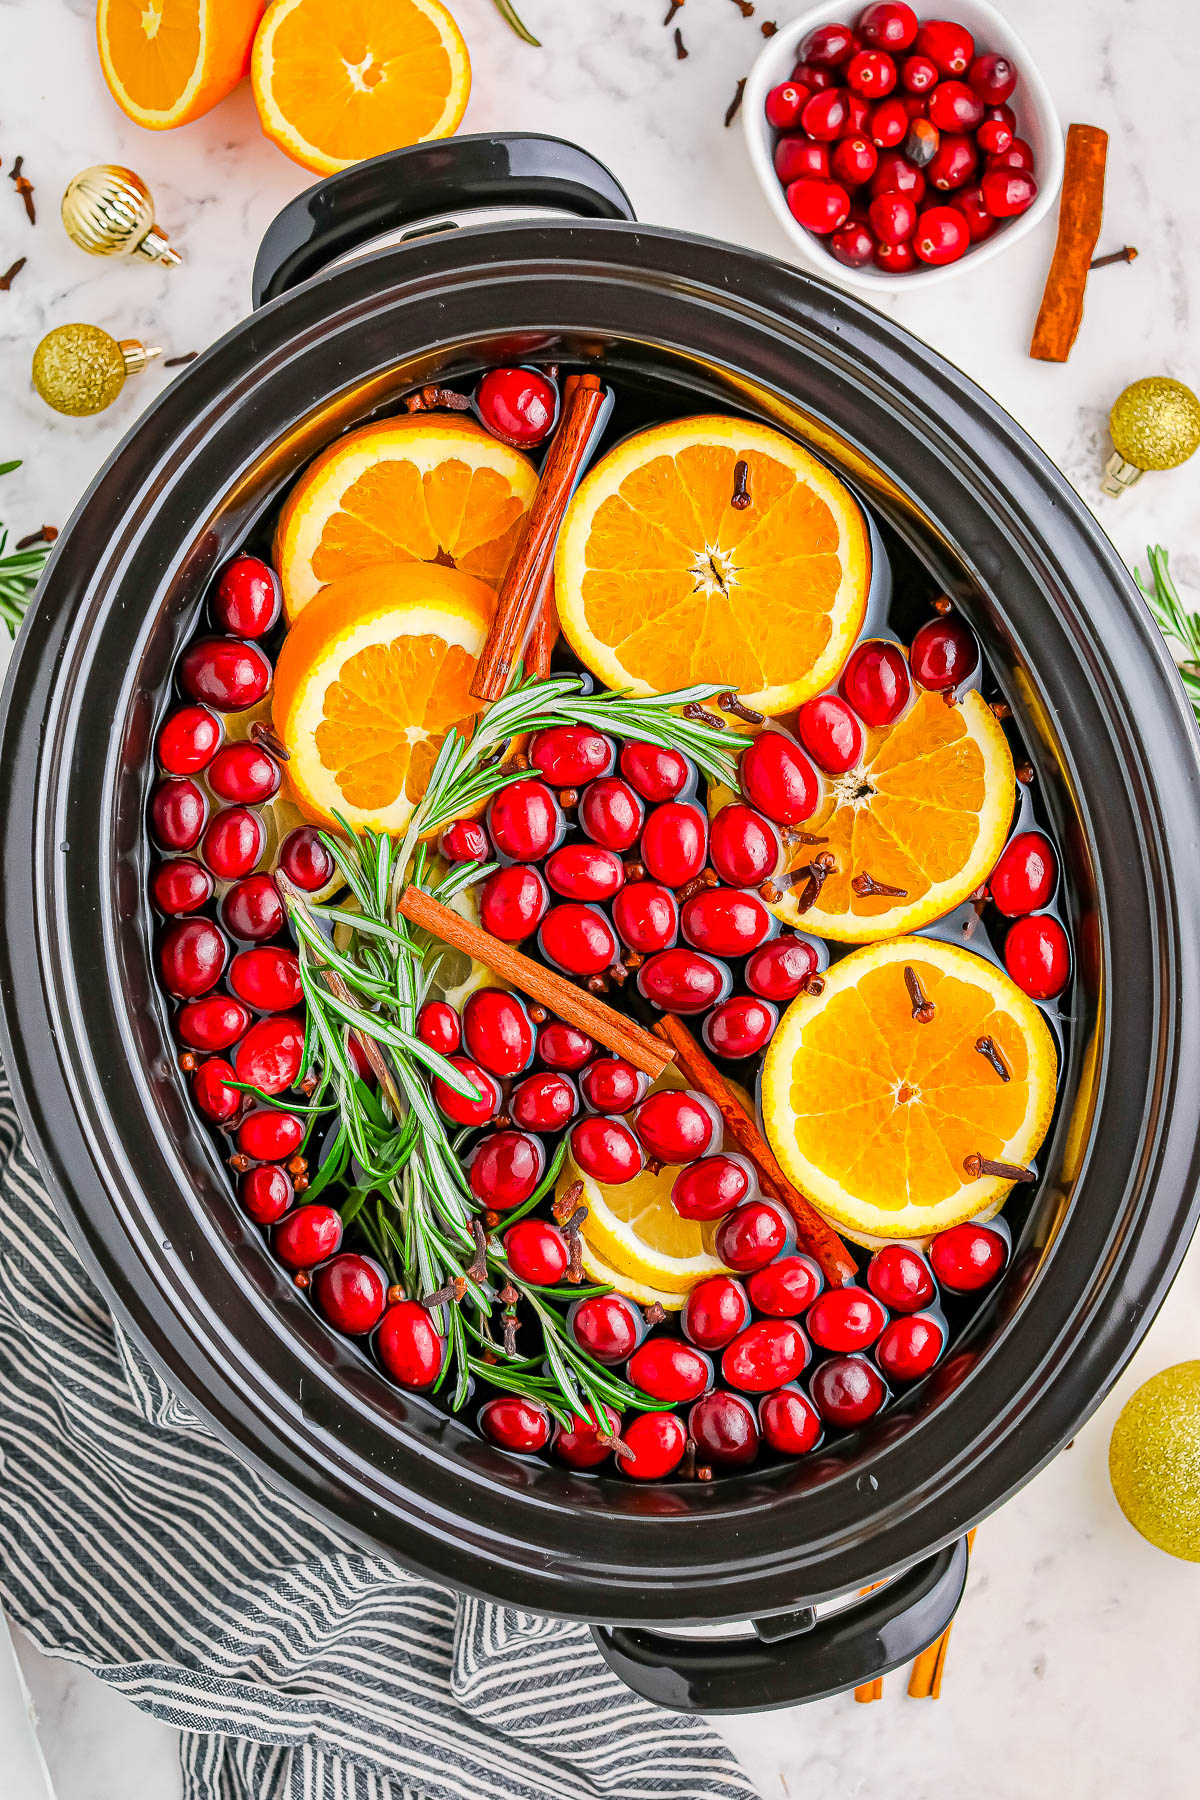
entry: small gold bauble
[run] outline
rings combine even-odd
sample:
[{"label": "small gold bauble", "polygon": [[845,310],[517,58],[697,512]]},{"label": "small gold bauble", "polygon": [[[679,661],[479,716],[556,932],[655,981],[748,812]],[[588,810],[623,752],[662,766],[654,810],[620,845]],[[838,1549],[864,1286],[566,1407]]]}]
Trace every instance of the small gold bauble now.
[{"label": "small gold bauble", "polygon": [[119,165],[97,165],[79,173],[69,183],[61,203],[61,216],[68,235],[75,244],[91,254],[118,256],[136,254],[171,266],[183,260],[155,223],[155,206],[148,187],[134,171]]},{"label": "small gold bauble", "polygon": [[1188,1361],[1166,1369],[1142,1385],[1124,1407],[1113,1430],[1109,1455],[1110,1479],[1119,1504],[1134,1527],[1153,1544],[1177,1558],[1200,1562],[1200,1361]]},{"label": "small gold bauble", "polygon": [[33,385],[40,396],[54,411],[73,416],[85,416],[101,412],[117,398],[128,375],[144,368],[148,360],[161,354],[161,348],[144,346],[136,340],[118,340],[98,326],[79,323],[60,326],[43,338],[34,354],[32,368]]},{"label": "small gold bauble", "polygon": [[1115,497],[1134,484],[1144,470],[1167,470],[1183,464],[1200,446],[1200,400],[1185,384],[1167,377],[1150,377],[1131,384],[1118,397],[1110,411],[1109,426],[1115,448],[1107,466],[1101,490]]}]

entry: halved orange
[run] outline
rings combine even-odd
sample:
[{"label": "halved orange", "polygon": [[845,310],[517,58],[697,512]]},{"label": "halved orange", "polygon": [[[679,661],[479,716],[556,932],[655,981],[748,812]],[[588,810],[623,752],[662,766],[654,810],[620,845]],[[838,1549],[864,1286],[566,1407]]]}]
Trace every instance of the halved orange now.
[{"label": "halved orange", "polygon": [[[987,878],[1006,841],[1015,803],[1015,774],[1009,745],[991,710],[976,692],[968,691],[957,704],[948,705],[939,694],[922,692],[894,726],[869,733],[863,764],[843,776],[826,779],[826,802],[804,829],[824,840],[819,849],[834,856],[834,870],[823,883],[817,901],[801,916],[797,908],[805,883],[796,883],[772,909],[784,922],[839,942],[870,942],[918,929],[957,907]],[[801,844],[790,854],[794,869],[810,862],[816,848]],[[882,895],[870,891],[873,885],[901,891]]]},{"label": "halved orange", "polygon": [[317,458],[293,488],[279,520],[274,548],[288,615],[293,620],[323,586],[365,567],[381,563],[436,562],[455,567],[496,587],[502,579],[537,485],[537,473],[524,454],[499,442],[472,419],[413,416],[370,424],[336,441]]},{"label": "halved orange", "polygon": [[267,0],[98,0],[96,30],[102,72],[116,103],[128,117],[149,130],[179,126],[207,112],[230,92],[249,70],[251,46]]},{"label": "halved orange", "polygon": [[[966,949],[930,939],[908,938],[858,949],[829,969],[820,996],[801,995],[788,1009],[770,1045],[763,1068],[761,1104],[767,1137],[787,1175],[835,1223],[871,1237],[921,1238],[976,1216],[1008,1195],[1012,1181],[984,1174],[973,1179],[963,1164],[972,1156],[1025,1168],[1036,1153],[1048,1129],[1055,1098],[1056,1050],[1040,1009],[996,965]],[[934,1011],[927,1023],[917,1022],[906,969]]]},{"label": "halved orange", "polygon": [[870,576],[869,540],[862,512],[840,478],[796,442],[768,426],[721,416],[700,416],[656,426],[619,445],[585,478],[567,511],[556,554],[555,591],[563,632],[575,653],[607,686],[643,695],[711,681],[736,690],[749,705],[771,714],[787,712],[834,680],[862,624]]},{"label": "halved orange", "polygon": [[466,573],[437,566],[411,563],[371,567],[332,584],[305,612],[286,638],[276,666],[272,708],[273,725],[288,751],[287,775],[290,793],[308,818],[332,824],[339,813],[353,826],[399,833],[405,828],[424,789],[440,746],[453,725],[469,727],[481,704],[470,693],[470,684],[494,608],[493,590]]},{"label": "halved orange", "polygon": [[262,129],[289,157],[316,173],[327,174],[402,146],[452,134],[465,114],[472,75],[467,47],[452,16],[438,0],[271,0],[254,43],[252,85]]}]

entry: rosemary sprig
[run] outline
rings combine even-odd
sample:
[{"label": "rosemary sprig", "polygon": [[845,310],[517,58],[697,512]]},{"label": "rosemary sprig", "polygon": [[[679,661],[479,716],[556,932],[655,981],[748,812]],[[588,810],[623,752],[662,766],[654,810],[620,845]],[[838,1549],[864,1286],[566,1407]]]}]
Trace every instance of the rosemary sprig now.
[{"label": "rosemary sprig", "polygon": [[1143,580],[1140,570],[1135,570],[1135,578],[1162,633],[1184,652],[1183,658],[1173,649],[1179,674],[1198,721],[1200,721],[1200,614],[1186,609],[1169,572],[1167,550],[1161,546],[1147,546],[1150,569],[1149,582]]},{"label": "rosemary sprig", "polygon": [[497,11],[518,37],[534,47],[541,47],[540,42],[524,24],[517,14],[510,0],[494,0]]},{"label": "rosemary sprig", "polygon": [[[8,530],[0,525],[0,620],[13,638],[22,621],[50,550],[49,543],[39,543],[5,554],[8,540]],[[20,459],[16,459],[0,465],[0,477],[21,467]]]}]

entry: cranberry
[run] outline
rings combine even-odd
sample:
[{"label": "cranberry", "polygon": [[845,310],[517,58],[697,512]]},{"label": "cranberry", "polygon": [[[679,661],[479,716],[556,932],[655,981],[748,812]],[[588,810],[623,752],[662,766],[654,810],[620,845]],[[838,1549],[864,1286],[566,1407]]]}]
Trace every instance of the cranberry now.
[{"label": "cranberry", "polygon": [[[988,211],[997,218],[1005,218],[1021,214],[1033,203],[1038,191],[1037,183],[1030,174],[1019,168],[991,168],[984,174],[981,184],[983,199]],[[1016,148],[1015,144],[1005,155],[1011,156]]]},{"label": "cranberry", "polygon": [[546,959],[568,974],[582,976],[598,974],[612,966],[618,955],[617,939],[605,914],[594,906],[576,902],[565,902],[551,908],[541,923],[538,940],[540,950]]},{"label": "cranberry", "polygon": [[988,156],[986,167],[988,171],[1023,171],[1032,175],[1034,165],[1033,151],[1026,140],[1014,136],[1010,144],[1004,150]]},{"label": "cranberry", "polygon": [[927,209],[919,215],[916,232],[912,241],[915,253],[920,260],[934,266],[941,266],[959,259],[966,251],[969,241],[965,220],[957,210],[950,206],[936,206]]},{"label": "cranberry", "polygon": [[453,1055],[460,1048],[462,1040],[461,1022],[458,1014],[452,1006],[442,1001],[428,1001],[420,1010],[417,1017],[417,1035],[420,1041],[445,1056]]},{"label": "cranberry", "polygon": [[471,1158],[468,1174],[472,1192],[482,1204],[496,1211],[504,1211],[521,1204],[531,1195],[541,1179],[545,1165],[545,1155],[538,1140],[521,1131],[506,1129],[489,1134],[481,1139]]},{"label": "cranberry", "polygon": [[977,184],[956,193],[954,203],[965,219],[971,243],[982,241],[996,229],[997,222],[987,210],[983,200],[982,190]]},{"label": "cranberry", "polygon": [[875,146],[866,136],[857,133],[840,140],[834,148],[831,159],[831,173],[846,188],[859,186],[869,180],[877,165],[877,152]]},{"label": "cranberry", "polygon": [[540,1026],[537,1043],[538,1056],[547,1067],[557,1070],[573,1072],[583,1067],[594,1055],[596,1047],[592,1039],[576,1027],[557,1020],[551,1020]]},{"label": "cranberry", "polygon": [[976,57],[971,63],[967,75],[969,86],[987,105],[994,106],[1006,102],[1014,91],[1018,80],[1017,70],[1010,60],[998,54],[984,54]]},{"label": "cranberry", "polygon": [[887,1388],[877,1370],[860,1355],[841,1355],[829,1358],[818,1367],[810,1381],[811,1397],[822,1419],[833,1425],[848,1428],[864,1423],[880,1410],[887,1398]]},{"label": "cranberry", "polygon": [[241,1002],[225,995],[212,995],[188,1001],[180,1010],[175,1024],[180,1040],[191,1048],[212,1051],[222,1050],[237,1042],[250,1025],[251,1013]]},{"label": "cranberry", "polygon": [[386,1294],[385,1279],[374,1262],[359,1254],[345,1253],[336,1256],[322,1267],[313,1279],[311,1291],[318,1307],[336,1328],[349,1335],[361,1336],[373,1330],[383,1314]]},{"label": "cranberry", "polygon": [[918,265],[911,241],[903,241],[896,244],[878,244],[874,253],[876,265],[890,273],[898,273],[909,272]]},{"label": "cranberry", "polygon": [[552,851],[544,866],[544,875],[551,889],[558,894],[578,901],[602,901],[612,898],[625,883],[625,868],[615,852],[589,843],[573,843]]},{"label": "cranberry", "polygon": [[623,1362],[632,1354],[644,1334],[645,1327],[641,1315],[630,1301],[614,1293],[588,1297],[576,1303],[568,1313],[569,1326],[577,1343],[600,1362],[610,1366]]},{"label": "cranberry", "polygon": [[773,159],[776,173],[782,185],[786,187],[802,176],[828,177],[830,165],[829,147],[797,133],[780,138],[776,144]]},{"label": "cranberry", "polygon": [[[893,98],[883,101],[871,111],[869,124],[871,140],[879,152],[894,152],[904,140],[909,128],[909,116],[901,100]],[[877,157],[877,165],[883,159]]]},{"label": "cranberry", "polygon": [[856,29],[859,37],[866,44],[893,52],[906,48],[914,41],[918,27],[917,17],[912,8],[900,0],[878,0],[877,4],[869,5],[858,18]]},{"label": "cranberry", "polygon": [[552,1286],[562,1278],[568,1266],[569,1254],[565,1237],[561,1231],[543,1219],[527,1218],[514,1224],[504,1236],[505,1253],[510,1269],[519,1280],[538,1285]]},{"label": "cranberry", "polygon": [[1036,830],[1018,834],[1010,840],[996,865],[989,882],[990,895],[998,910],[1010,919],[1045,908],[1051,897],[1057,880],[1057,862],[1054,850],[1045,836]]},{"label": "cranberry", "polygon": [[932,162],[942,140],[939,130],[924,117],[919,116],[910,120],[903,144],[903,154],[909,163],[919,169],[924,169]]},{"label": "cranberry", "polygon": [[680,1420],[670,1412],[652,1412],[639,1415],[623,1431],[623,1441],[632,1454],[622,1457],[620,1466],[623,1475],[642,1480],[659,1480],[664,1478],[680,1463],[686,1444],[686,1433]]},{"label": "cranberry", "polygon": [[951,191],[959,189],[971,181],[977,173],[978,158],[971,140],[963,136],[945,135],[927,167],[926,172],[930,184],[940,191]]},{"label": "cranberry", "polygon": [[856,92],[869,99],[882,99],[892,92],[897,82],[897,69],[893,58],[884,51],[876,49],[864,49],[854,55],[847,66],[845,77],[848,86]]},{"label": "cranberry", "polygon": [[455,1123],[462,1125],[481,1125],[493,1118],[500,1108],[501,1090],[495,1078],[467,1057],[456,1054],[448,1059],[450,1065],[474,1087],[475,1093],[469,1097],[456,1091],[440,1076],[435,1076],[432,1085],[434,1098],[442,1112]]},{"label": "cranberry", "polygon": [[612,740],[590,727],[579,725],[564,725],[538,732],[530,741],[528,753],[530,764],[555,788],[577,787],[598,777],[609,774],[614,766],[616,747]]},{"label": "cranberry", "polygon": [[913,95],[925,95],[938,84],[940,72],[937,64],[927,55],[917,52],[902,60],[899,71],[901,85]]},{"label": "cranberry", "polygon": [[273,1245],[276,1253],[284,1265],[294,1270],[309,1269],[323,1262],[338,1250],[342,1236],[342,1224],[338,1212],[330,1206],[315,1203],[302,1205],[294,1210],[277,1226],[273,1235]]},{"label": "cranberry", "polygon": [[611,850],[623,852],[632,846],[641,830],[644,812],[641,800],[629,784],[617,776],[606,776],[589,783],[581,797],[578,814],[580,827],[589,838]]},{"label": "cranberry", "polygon": [[304,826],[295,828],[283,841],[278,852],[278,866],[282,873],[297,886],[307,892],[316,891],[328,885],[335,873],[334,858],[314,827]]},{"label": "cranberry", "polygon": [[1006,125],[1015,137],[1016,129],[1016,117],[1012,108],[1006,104],[988,105],[985,111],[985,122],[994,121]]},{"label": "cranberry", "polygon": [[634,1386],[652,1397],[674,1405],[696,1399],[711,1387],[713,1371],[709,1358],[684,1342],[671,1337],[654,1337],[646,1340],[633,1354],[625,1371],[627,1380]]},{"label": "cranberry", "polygon": [[910,666],[913,677],[921,687],[937,692],[945,692],[961,686],[974,672],[979,662],[979,645],[974,635],[966,625],[951,617],[939,617],[929,621],[916,632],[910,651]]},{"label": "cranberry", "polygon": [[897,151],[887,151],[880,157],[878,166],[870,185],[870,192],[873,197],[891,193],[903,194],[919,205],[924,195],[926,184],[924,174],[912,165],[907,158]]},{"label": "cranberry", "polygon": [[725,1265],[739,1273],[746,1273],[764,1267],[783,1251],[788,1243],[789,1231],[778,1210],[764,1201],[746,1201],[726,1217],[717,1230],[714,1243],[715,1253]]},{"label": "cranberry", "polygon": [[546,856],[562,836],[564,825],[563,815],[552,790],[540,779],[528,778],[513,783],[499,790],[492,798],[487,813],[488,830],[497,851],[515,861],[537,861]]},{"label": "cranberry", "polygon": [[984,119],[975,134],[978,147],[990,157],[994,157],[1010,149],[1014,141],[1014,135],[1010,128],[1000,120]]},{"label": "cranberry", "polygon": [[750,804],[776,823],[788,825],[800,824],[815,813],[820,797],[820,784],[814,768],[798,745],[780,731],[768,729],[755,738],[741,755],[739,763],[739,780],[743,793]]},{"label": "cranberry", "polygon": [[840,228],[830,237],[830,250],[836,260],[849,267],[863,267],[872,260],[877,243],[872,234],[864,225],[852,222]]},{"label": "cranberry", "polygon": [[722,881],[739,888],[754,886],[776,874],[781,858],[781,845],[777,828],[752,808],[739,802],[731,802],[717,813],[710,826],[709,854],[714,868]]},{"label": "cranberry", "polygon": [[935,1296],[935,1285],[925,1258],[916,1251],[902,1244],[885,1245],[872,1258],[866,1273],[867,1286],[880,1302],[893,1312],[907,1314],[927,1305]]},{"label": "cranberry", "polygon": [[572,1127],[569,1139],[570,1154],[582,1172],[605,1184],[618,1185],[633,1179],[642,1169],[642,1154],[639,1144],[627,1127],[615,1120],[596,1115],[582,1119]]},{"label": "cranberry", "polygon": [[675,899],[669,888],[655,882],[639,881],[624,888],[616,897],[612,907],[612,920],[627,948],[645,954],[668,948],[673,944],[677,934],[679,914]]},{"label": "cranberry", "polygon": [[557,398],[553,384],[540,374],[524,368],[498,368],[487,372],[477,385],[474,396],[476,411],[485,428],[501,441],[520,448],[535,448],[547,437],[554,423],[557,410]]},{"label": "cranberry", "polygon": [[899,1382],[913,1381],[927,1373],[938,1360],[946,1344],[946,1331],[936,1319],[928,1315],[917,1314],[895,1320],[888,1325],[875,1347],[876,1360],[884,1375],[891,1380]]},{"label": "cranberry", "polygon": [[708,1104],[686,1090],[663,1089],[642,1101],[634,1120],[635,1130],[648,1155],[657,1162],[667,1164],[683,1164],[706,1155],[712,1146],[717,1130]]},{"label": "cranberry", "polygon": [[[830,695],[823,695],[804,703],[797,716],[797,730],[801,743],[820,769],[829,774],[844,774],[861,760],[864,746],[864,735],[858,719],[845,701]],[[902,197],[889,195],[881,197],[884,204]]]},{"label": "cranberry", "polygon": [[788,933],[765,945],[750,958],[745,969],[745,978],[748,986],[758,995],[773,1002],[788,1002],[804,990],[809,980],[816,972],[819,958],[815,947],[807,940]]},{"label": "cranberry", "polygon": [[197,640],[185,651],[180,663],[180,678],[184,689],[191,698],[223,712],[242,711],[256,704],[266,695],[271,683],[271,665],[259,647],[231,638],[214,637]]},{"label": "cranberry", "polygon": [[887,1311],[873,1293],[855,1285],[826,1289],[816,1300],[806,1317],[806,1327],[814,1344],[826,1350],[845,1352],[866,1349],[876,1340],[888,1319]]},{"label": "cranberry", "polygon": [[503,1394],[488,1400],[479,1410],[478,1423],[482,1434],[500,1448],[520,1454],[533,1454],[544,1448],[550,1438],[552,1426],[550,1414],[543,1405],[519,1395]]},{"label": "cranberry", "polygon": [[195,859],[179,858],[162,863],[155,871],[151,885],[152,898],[157,908],[167,916],[178,916],[196,911],[212,897],[214,885],[211,875]]},{"label": "cranberry", "polygon": [[689,1341],[705,1351],[723,1348],[750,1320],[750,1307],[742,1284],[728,1276],[712,1276],[700,1282],[690,1290],[681,1313],[681,1327]]},{"label": "cranberry", "polygon": [[810,1346],[802,1330],[793,1320],[772,1318],[756,1321],[737,1335],[724,1350],[721,1361],[721,1374],[732,1386],[744,1392],[767,1392],[793,1380],[803,1371],[811,1357]]},{"label": "cranberry", "polygon": [[773,1035],[778,1023],[778,1013],[775,1007],[764,1000],[751,996],[736,996],[719,1004],[706,1017],[702,1029],[704,1043],[713,1055],[730,1060],[738,1060],[757,1055],[763,1050]]},{"label": "cranberry", "polygon": [[839,685],[842,696],[868,726],[879,727],[894,722],[906,708],[912,693],[907,662],[899,646],[885,640],[867,640],[856,648],[849,660]]},{"label": "cranberry", "polygon": [[820,1417],[807,1397],[796,1386],[786,1386],[761,1398],[758,1409],[760,1428],[763,1436],[770,1447],[781,1453],[792,1455],[804,1454],[816,1445],[822,1434]]},{"label": "cranberry", "polygon": [[869,212],[871,226],[880,242],[894,244],[911,239],[917,220],[917,205],[908,195],[890,191],[871,200]]},{"label": "cranberry", "polygon": [[260,859],[265,843],[265,831],[261,820],[257,814],[244,806],[225,807],[214,815],[205,831],[201,849],[206,863],[219,879],[233,880],[249,873]]},{"label": "cranberry", "polygon": [[377,1352],[386,1371],[397,1383],[409,1389],[420,1390],[430,1388],[440,1373],[444,1357],[444,1346],[429,1312],[416,1301],[401,1300],[388,1307],[380,1322],[376,1339]]},{"label": "cranberry", "polygon": [[962,25],[954,21],[926,20],[919,27],[915,42],[917,52],[930,58],[942,75],[961,75],[967,70],[975,54],[974,41],[969,31]]},{"label": "cranberry", "polygon": [[228,942],[214,924],[204,919],[187,919],[169,928],[164,936],[160,950],[160,964],[164,986],[175,997],[189,999],[205,993],[214,986],[223,973],[228,956]]},{"label": "cranberry", "polygon": [[238,1127],[237,1146],[239,1151],[257,1162],[282,1162],[297,1152],[303,1140],[305,1128],[301,1119],[293,1114],[269,1108],[259,1108],[248,1113]]},{"label": "cranberry", "polygon": [[728,993],[730,982],[728,970],[722,965],[695,951],[680,947],[662,951],[650,957],[639,970],[637,985],[642,996],[665,1011],[678,1014],[689,1014],[706,1011]]},{"label": "cranberry", "polygon": [[514,1087],[510,1102],[510,1112],[515,1123],[525,1130],[537,1132],[556,1132],[564,1128],[578,1111],[578,1097],[571,1081],[561,1073],[549,1071],[529,1075]]},{"label": "cranberry", "polygon": [[717,887],[700,891],[684,902],[681,911],[681,927],[684,938],[695,947],[717,955],[743,956],[753,951],[767,938],[772,926],[772,919],[762,901],[755,895],[728,888]]},{"label": "cranberry", "polygon": [[229,970],[229,984],[235,994],[249,1005],[262,1012],[282,1012],[299,1004],[302,994],[298,955],[290,949],[273,946],[251,948],[240,952],[234,957]]},{"label": "cranberry", "polygon": [[1019,920],[1010,928],[1004,946],[1005,966],[1010,976],[1025,993],[1036,999],[1045,1000],[1055,998],[1065,988],[1070,972],[1070,949],[1067,935],[1061,924],[1050,915],[1033,915]]},{"label": "cranberry", "polygon": [[207,805],[201,790],[187,777],[168,777],[158,784],[151,798],[150,811],[152,829],[157,840],[165,850],[185,851],[195,847],[203,830],[207,814]]},{"label": "cranberry", "polygon": [[532,1060],[534,1045],[534,1030],[525,1006],[511,994],[496,988],[479,988],[466,1001],[462,1016],[462,1032],[467,1053],[487,1071],[502,1078],[512,1076],[524,1070]]},{"label": "cranberry", "polygon": [[222,571],[212,600],[213,620],[220,629],[237,637],[256,639],[266,634],[277,623],[282,611],[282,592],[278,577],[266,563],[253,555],[241,554],[232,559]]},{"label": "cranberry", "polygon": [[223,924],[234,937],[252,942],[261,942],[278,935],[284,924],[284,909],[278,890],[272,877],[266,874],[256,874],[244,878],[228,890],[222,899],[220,911]]},{"label": "cranberry", "polygon": [[477,820],[461,819],[453,822],[442,831],[439,838],[439,850],[446,859],[453,862],[483,862],[489,859],[489,845],[483,828]]},{"label": "cranberry", "polygon": [[722,1218],[745,1199],[750,1190],[750,1176],[742,1163],[719,1153],[689,1163],[675,1179],[671,1195],[672,1203],[677,1213],[684,1218],[703,1221]]},{"label": "cranberry", "polygon": [[837,22],[818,25],[810,30],[801,42],[799,53],[802,60],[819,66],[832,68],[847,61],[853,54],[857,46],[855,36],[848,26]]},{"label": "cranberry", "polygon": [[830,179],[814,176],[801,176],[787,186],[785,198],[792,215],[804,228],[821,235],[828,235],[843,225],[849,214],[850,205],[848,192],[842,185]]},{"label": "cranberry", "polygon": [[620,1432],[620,1416],[607,1404],[601,1403],[605,1421],[604,1442],[594,1418],[574,1414],[570,1428],[557,1425],[553,1439],[552,1448],[556,1456],[571,1468],[586,1469],[598,1466],[612,1454],[611,1438]]},{"label": "cranberry", "polygon": [[641,836],[640,859],[651,876],[673,888],[692,880],[703,869],[707,848],[707,821],[703,810],[694,803],[673,800],[654,807],[649,813]]},{"label": "cranberry", "polygon": [[170,774],[181,775],[196,773],[208,765],[221,743],[222,730],[220,723],[210,711],[199,705],[181,706],[167,718],[160,729],[157,742],[157,756],[162,767]]},{"label": "cranberry", "polygon": [[947,133],[963,133],[973,131],[984,118],[984,102],[972,88],[962,81],[953,79],[940,82],[930,93],[928,103],[928,118],[941,131]]},{"label": "cranberry", "polygon": [[275,1095],[292,1086],[300,1072],[304,1042],[304,1029],[294,1017],[276,1016],[262,1019],[253,1024],[242,1039],[234,1055],[234,1064],[238,1080],[269,1095]]},{"label": "cranberry", "polygon": [[811,95],[812,89],[806,84],[792,79],[776,86],[769,91],[764,102],[764,110],[768,123],[777,130],[786,131],[794,129],[800,122],[803,110]]},{"label": "cranberry", "polygon": [[608,1057],[594,1061],[584,1071],[580,1081],[580,1088],[586,1103],[597,1113],[616,1115],[627,1113],[642,1097],[647,1080],[630,1062],[618,1057]]},{"label": "cranberry", "polygon": [[747,1279],[747,1290],[752,1304],[756,1310],[774,1317],[796,1318],[808,1309],[821,1291],[823,1280],[820,1269],[811,1258],[799,1253],[782,1258],[752,1272]]},{"label": "cranberry", "polygon": [[195,1071],[192,1084],[193,1094],[197,1104],[207,1117],[218,1123],[224,1123],[236,1114],[243,1102],[243,1095],[228,1083],[236,1078],[234,1069],[226,1059],[214,1057],[209,1059]]},{"label": "cranberry", "polygon": [[633,740],[623,747],[620,758],[621,774],[643,799],[657,805],[675,799],[688,785],[692,777],[692,767],[682,754],[669,748]]},{"label": "cranberry", "polygon": [[293,1184],[285,1171],[276,1166],[262,1165],[245,1172],[240,1178],[238,1192],[242,1206],[252,1220],[259,1225],[274,1225],[288,1211],[294,1196]]},{"label": "cranberry", "polygon": [[279,789],[282,779],[281,766],[255,742],[238,742],[226,745],[217,752],[208,768],[207,781],[212,791],[223,800],[251,804],[271,798]]},{"label": "cranberry", "polygon": [[954,1293],[974,1292],[990,1284],[1002,1270],[1007,1260],[1007,1244],[1000,1232],[974,1223],[963,1223],[935,1236],[928,1254],[936,1277],[945,1288]]},{"label": "cranberry", "polygon": [[756,1459],[761,1436],[753,1409],[740,1395],[724,1390],[717,1390],[701,1399],[692,1407],[688,1420],[688,1429],[697,1446],[697,1450],[706,1461],[728,1468],[746,1467]]},{"label": "cranberry", "polygon": [[549,905],[548,888],[538,871],[526,865],[516,864],[495,870],[482,884],[479,901],[481,922],[485,930],[504,941],[519,942],[536,930]]}]

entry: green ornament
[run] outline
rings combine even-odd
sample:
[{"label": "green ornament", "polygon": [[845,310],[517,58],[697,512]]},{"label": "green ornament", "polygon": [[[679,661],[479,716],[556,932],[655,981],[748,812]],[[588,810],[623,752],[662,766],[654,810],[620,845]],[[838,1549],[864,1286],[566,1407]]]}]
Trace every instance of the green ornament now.
[{"label": "green ornament", "polygon": [[35,352],[32,367],[33,385],[40,396],[53,410],[72,416],[87,416],[104,410],[117,398],[129,374],[141,371],[149,359],[162,353],[158,347],[147,348],[135,340],[116,340],[110,333],[94,325],[76,323],[58,327],[41,340]]},{"label": "green ornament", "polygon": [[1167,377],[1150,377],[1131,384],[1118,397],[1110,411],[1109,428],[1115,449],[1107,464],[1101,490],[1115,498],[1135,483],[1145,470],[1166,470],[1184,463],[1200,446],[1200,400],[1185,384]]},{"label": "green ornament", "polygon": [[1112,1432],[1109,1455],[1110,1479],[1118,1502],[1132,1525],[1155,1546],[1180,1559],[1200,1562],[1200,1361],[1188,1361],[1166,1369],[1143,1384],[1125,1405]]}]

